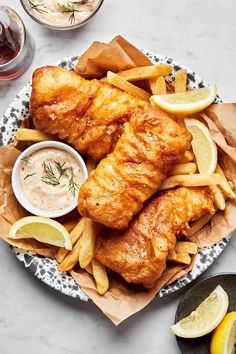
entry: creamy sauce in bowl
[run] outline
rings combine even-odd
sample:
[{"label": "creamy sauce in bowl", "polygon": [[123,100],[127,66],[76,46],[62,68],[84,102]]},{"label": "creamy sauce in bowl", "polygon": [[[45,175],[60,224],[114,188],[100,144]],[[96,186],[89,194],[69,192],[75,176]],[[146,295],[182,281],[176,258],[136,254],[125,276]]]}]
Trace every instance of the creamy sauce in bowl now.
[{"label": "creamy sauce in bowl", "polygon": [[56,27],[62,27],[73,26],[81,23],[90,17],[95,11],[98,7],[101,2],[100,0],[81,0],[77,1],[73,0],[70,1],[66,0],[24,0],[23,2],[29,13],[31,15],[40,21]]},{"label": "creamy sauce in bowl", "polygon": [[69,152],[55,148],[42,148],[21,159],[19,171],[19,176],[21,188],[24,195],[31,205],[42,210],[52,212],[67,208],[76,203],[78,196],[79,187],[83,182],[83,175],[79,163]]}]

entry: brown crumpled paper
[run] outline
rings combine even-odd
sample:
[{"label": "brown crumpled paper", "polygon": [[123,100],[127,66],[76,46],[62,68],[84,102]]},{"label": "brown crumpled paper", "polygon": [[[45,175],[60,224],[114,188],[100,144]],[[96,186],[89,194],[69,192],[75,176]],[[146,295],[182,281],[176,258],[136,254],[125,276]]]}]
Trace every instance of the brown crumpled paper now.
[{"label": "brown crumpled paper", "polygon": [[165,270],[162,276],[157,282],[154,288],[148,290],[140,286],[131,285],[127,283],[120,277],[114,273],[110,274],[109,279],[109,289],[105,295],[101,296],[97,293],[96,286],[92,276],[85,271],[81,269],[75,271],[71,271],[71,275],[77,283],[83,290],[102,311],[115,325],[119,325],[121,322],[142,309],[155,297],[162,287],[171,283],[180,277],[184,276],[193,266],[194,259],[193,257],[191,264],[187,266],[179,265],[171,265]]},{"label": "brown crumpled paper", "polygon": [[[192,259],[192,263],[188,266],[169,264],[166,270],[158,281],[154,289],[148,290],[127,283],[113,273],[109,273],[110,283],[110,290],[103,296],[98,295],[93,279],[88,273],[80,269],[73,270],[71,273],[77,283],[84,291],[112,322],[117,325],[130,316],[143,308],[153,299],[160,289],[186,274],[193,267],[194,259]],[[49,257],[55,258],[56,248],[48,245],[42,244],[34,240],[11,240],[7,237],[8,231],[12,223],[23,216],[27,215],[26,211],[19,205],[14,196],[11,186],[11,173],[14,163],[20,152],[22,145],[18,149],[12,145],[0,147],[0,236],[7,242],[25,250]],[[104,77],[107,70],[119,71],[137,66],[151,65],[150,60],[143,55],[140,51],[119,35],[108,44],[96,42],[83,54],[75,70],[86,78]],[[220,104],[211,106],[201,115],[208,125],[213,138],[220,148],[220,162],[227,177],[236,184],[236,126],[235,122],[236,112],[236,104]],[[229,236],[236,226],[236,220],[234,216],[236,211],[236,201],[228,200],[225,211],[220,211],[214,216],[209,224],[196,234],[192,236],[192,240],[196,242],[200,248],[211,245],[225,237]]]},{"label": "brown crumpled paper", "polygon": [[[234,183],[236,187],[236,122],[235,124],[236,116],[236,103],[226,103],[224,104],[213,104],[200,115],[206,122],[211,132],[211,136],[218,146],[220,164],[224,171],[226,177]],[[222,238],[230,236],[229,234],[236,228],[236,219],[235,215],[236,211],[236,200],[228,200],[226,204],[226,209],[223,211],[218,211],[217,213],[205,227],[191,237],[190,240],[197,243],[200,248],[213,245],[215,243],[219,242]]]},{"label": "brown crumpled paper", "polygon": [[130,69],[138,66],[139,67],[148,65],[152,65],[152,62],[139,50],[121,36],[115,36],[109,44],[95,41],[82,55],[79,59],[78,63],[75,68],[75,71],[82,76],[87,79],[100,78],[106,76],[107,71],[111,71],[116,72],[123,70]]}]

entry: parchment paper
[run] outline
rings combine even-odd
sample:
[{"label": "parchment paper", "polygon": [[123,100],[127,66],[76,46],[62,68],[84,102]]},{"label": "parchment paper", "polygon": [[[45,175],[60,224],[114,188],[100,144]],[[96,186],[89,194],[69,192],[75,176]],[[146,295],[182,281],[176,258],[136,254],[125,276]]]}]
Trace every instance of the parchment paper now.
[{"label": "parchment paper", "polygon": [[153,65],[151,61],[139,50],[121,36],[115,36],[109,44],[104,43],[95,41],[88,49],[80,58],[76,66],[75,71],[82,76],[87,79],[98,78],[98,79],[104,77],[109,70],[115,72],[132,68],[139,66]]}]

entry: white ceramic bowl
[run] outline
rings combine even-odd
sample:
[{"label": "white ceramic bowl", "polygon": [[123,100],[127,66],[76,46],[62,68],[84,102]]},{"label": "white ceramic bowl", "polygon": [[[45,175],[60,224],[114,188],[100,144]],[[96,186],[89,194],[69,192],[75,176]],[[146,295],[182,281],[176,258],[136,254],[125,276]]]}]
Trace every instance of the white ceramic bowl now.
[{"label": "white ceramic bowl", "polygon": [[63,31],[76,29],[81,27],[88,23],[95,15],[98,12],[102,5],[104,0],[99,0],[97,5],[95,9],[92,11],[90,15],[80,22],[75,24],[71,24],[58,26],[58,25],[51,23],[53,22],[48,22],[41,19],[37,16],[37,10],[35,16],[34,11],[30,11],[29,1],[27,0],[20,0],[21,4],[26,12],[34,21],[47,28],[51,30],[58,30]]},{"label": "white ceramic bowl", "polygon": [[78,163],[80,167],[82,175],[82,183],[88,178],[88,174],[86,166],[82,158],[76,150],[66,144],[60,142],[54,141],[46,141],[42,142],[36,143],[31,146],[22,152],[15,162],[12,173],[12,186],[15,196],[20,204],[28,211],[34,215],[53,218],[56,218],[67,214],[77,207],[77,200],[69,207],[51,212],[40,209],[32,205],[23,193],[20,181],[20,169],[23,158],[30,155],[36,151],[40,150],[44,148],[54,148],[65,151],[74,157]]}]

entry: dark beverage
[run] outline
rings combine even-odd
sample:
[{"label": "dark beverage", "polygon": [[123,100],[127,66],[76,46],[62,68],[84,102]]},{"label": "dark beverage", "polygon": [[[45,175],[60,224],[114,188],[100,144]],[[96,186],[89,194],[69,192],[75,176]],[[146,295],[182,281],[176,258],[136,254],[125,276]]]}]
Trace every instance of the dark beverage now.
[{"label": "dark beverage", "polygon": [[5,28],[3,24],[0,21],[0,64],[4,64],[10,61],[11,60],[19,53],[20,47],[19,39],[17,38],[17,34],[10,28]]},{"label": "dark beverage", "polygon": [[11,8],[4,6],[0,6],[0,80],[8,80],[13,79],[19,76],[27,70],[32,61],[34,53],[34,42],[25,28],[23,23],[19,16]]}]

